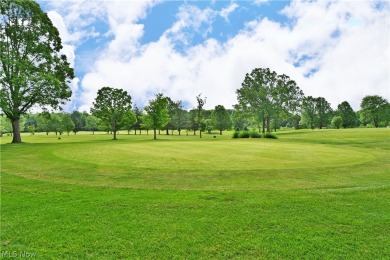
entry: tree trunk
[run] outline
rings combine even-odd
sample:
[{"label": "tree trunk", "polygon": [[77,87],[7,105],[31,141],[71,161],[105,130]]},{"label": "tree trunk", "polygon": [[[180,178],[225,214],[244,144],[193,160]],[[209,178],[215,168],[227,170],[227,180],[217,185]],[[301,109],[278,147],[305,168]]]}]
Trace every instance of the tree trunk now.
[{"label": "tree trunk", "polygon": [[158,139],[156,137],[156,133],[157,135],[156,131],[157,132],[155,127],[154,129],[154,140]]},{"label": "tree trunk", "polygon": [[270,133],[271,132],[270,129],[270,117],[268,116],[266,117],[267,121],[267,132]]},{"label": "tree trunk", "polygon": [[266,125],[264,114],[262,116],[262,130],[263,136],[265,133],[265,123]]},{"label": "tree trunk", "polygon": [[12,119],[13,136],[12,144],[13,143],[19,143],[23,142],[21,140],[21,138],[19,121],[21,120],[18,119],[14,119],[13,121]]},{"label": "tree trunk", "polygon": [[137,135],[136,130],[136,128],[134,128],[135,135]]},{"label": "tree trunk", "polygon": [[222,129],[220,129],[220,135],[222,135]]},{"label": "tree trunk", "polygon": [[115,129],[113,132],[114,138],[113,136],[113,140],[117,140],[116,136],[117,132]]},{"label": "tree trunk", "polygon": [[200,134],[200,138],[202,138],[202,130],[201,129],[199,130]]},{"label": "tree trunk", "polygon": [[141,136],[141,129],[139,129],[139,133]]},{"label": "tree trunk", "polygon": [[181,130],[179,128],[178,133],[179,131],[179,137],[181,134]]},{"label": "tree trunk", "polygon": [[166,131],[166,135],[169,135],[169,130],[167,126]]}]

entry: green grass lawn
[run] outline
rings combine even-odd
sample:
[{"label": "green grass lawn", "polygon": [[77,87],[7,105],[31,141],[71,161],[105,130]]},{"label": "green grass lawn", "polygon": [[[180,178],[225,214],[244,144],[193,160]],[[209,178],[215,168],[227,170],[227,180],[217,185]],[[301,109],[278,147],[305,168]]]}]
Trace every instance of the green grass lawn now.
[{"label": "green grass lawn", "polygon": [[159,140],[153,142],[152,135],[128,135],[124,132],[118,135],[119,140],[113,141],[110,135],[85,133],[58,136],[41,134],[22,136],[24,144],[9,144],[12,138],[5,136],[1,138],[1,255],[5,258],[13,254],[31,253],[42,259],[65,259],[194,258],[212,259],[243,258],[281,259],[292,258],[323,259],[390,259],[390,129],[349,129],[345,130],[305,130],[278,132],[278,139],[232,139],[230,133],[215,137],[205,134],[202,140],[195,136],[158,136]]}]

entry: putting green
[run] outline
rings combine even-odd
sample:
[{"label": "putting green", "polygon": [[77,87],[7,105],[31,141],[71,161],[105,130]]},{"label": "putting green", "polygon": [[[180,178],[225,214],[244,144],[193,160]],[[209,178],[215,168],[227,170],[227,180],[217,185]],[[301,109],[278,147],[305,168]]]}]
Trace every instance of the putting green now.
[{"label": "putting green", "polygon": [[326,176],[326,168],[335,169],[363,163],[374,160],[374,156],[356,149],[328,145],[280,142],[279,140],[269,140],[265,139],[255,140],[242,140],[204,141],[195,140],[185,141],[126,141],[120,142],[106,141],[77,143],[49,144],[26,146],[18,152],[18,159],[21,163],[3,171],[28,178],[37,179],[53,182],[84,185],[133,188],[179,189],[229,189],[233,187],[237,189],[268,188],[272,185],[287,185],[294,188],[293,180],[279,177],[278,175],[288,173],[299,182],[303,180],[307,182],[307,176]]},{"label": "putting green", "polygon": [[63,149],[52,152],[60,159],[106,166],[116,166],[142,170],[145,169],[167,174],[178,171],[190,171],[208,169],[215,171],[227,171],[273,169],[333,167],[338,166],[362,163],[369,161],[374,158],[365,153],[354,150],[334,147],[327,145],[298,144],[282,143],[275,141],[232,140],[223,142],[167,142],[149,143],[107,144],[96,147],[79,147],[79,149]]}]

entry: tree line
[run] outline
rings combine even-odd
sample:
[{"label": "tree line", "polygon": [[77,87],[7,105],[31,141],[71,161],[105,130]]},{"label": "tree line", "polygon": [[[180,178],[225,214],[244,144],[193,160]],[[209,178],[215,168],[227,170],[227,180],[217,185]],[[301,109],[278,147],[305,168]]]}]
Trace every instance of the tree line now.
[{"label": "tree line", "polygon": [[[75,111],[71,113],[62,112],[56,113],[25,114],[19,122],[21,131],[33,134],[37,132],[52,133],[57,135],[68,134],[76,134],[81,131],[89,131],[93,133],[98,130],[113,134],[113,138],[116,139],[116,133],[121,130],[138,135],[152,131],[155,140],[158,134],[173,135],[181,135],[184,130],[186,135],[199,135],[203,132],[211,133],[216,130],[221,136],[225,130],[256,130],[260,132],[269,132],[281,129],[306,129],[372,127],[387,127],[390,122],[390,114],[389,103],[383,98],[379,96],[367,96],[362,99],[361,110],[355,112],[346,100],[338,105],[336,110],[332,109],[330,103],[322,97],[303,96],[299,106],[294,108],[297,113],[285,112],[279,107],[279,114],[276,102],[268,111],[261,106],[257,109],[251,108],[243,108],[244,104],[238,104],[232,109],[227,109],[222,105],[218,105],[210,110],[202,108],[207,99],[197,96],[198,106],[191,109],[184,108],[181,101],[174,101],[160,93],[143,108],[137,106],[131,107],[131,98],[125,90],[104,87],[99,92],[90,113]],[[12,133],[12,123],[2,114],[0,128],[0,136],[4,133]],[[114,108],[108,104],[115,104]],[[104,97],[100,94],[104,93]]]},{"label": "tree line", "polygon": [[[250,73],[246,74],[241,87],[237,89],[237,103],[231,111],[220,105],[211,110],[205,110],[206,99],[200,95],[196,96],[197,107],[184,109],[182,101],[174,101],[160,92],[143,108],[133,107],[131,97],[126,91],[107,86],[100,89],[89,113],[75,111],[71,113],[49,113],[50,109],[58,112],[64,103],[69,101],[72,93],[69,84],[75,76],[66,56],[61,52],[63,46],[58,32],[47,15],[35,1],[4,0],[0,2],[0,85],[1,133],[12,132],[14,144],[21,142],[21,131],[54,133],[59,134],[89,130],[93,132],[97,130],[111,131],[116,139],[117,130],[153,130],[155,140],[157,131],[165,130],[167,134],[177,131],[180,136],[183,128],[202,137],[202,132],[217,129],[221,132],[233,128],[237,130],[250,128],[265,132],[275,131],[281,127],[303,128],[346,127],[355,127],[361,125],[377,127],[389,125],[389,102],[382,97],[374,95],[363,97],[360,111],[355,112],[346,100],[340,104],[334,112],[324,97],[305,96],[295,82],[286,75],[280,75],[267,68],[256,68]],[[38,106],[44,111],[40,116],[27,113],[33,108]]]}]

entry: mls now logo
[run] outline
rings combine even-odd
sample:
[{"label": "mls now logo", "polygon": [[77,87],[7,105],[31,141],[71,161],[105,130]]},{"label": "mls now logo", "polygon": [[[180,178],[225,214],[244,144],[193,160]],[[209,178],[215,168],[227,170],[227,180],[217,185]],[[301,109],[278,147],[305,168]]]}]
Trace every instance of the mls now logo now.
[{"label": "mls now logo", "polygon": [[29,252],[25,251],[1,251],[1,257],[4,258],[34,258],[36,257],[36,253]]}]

